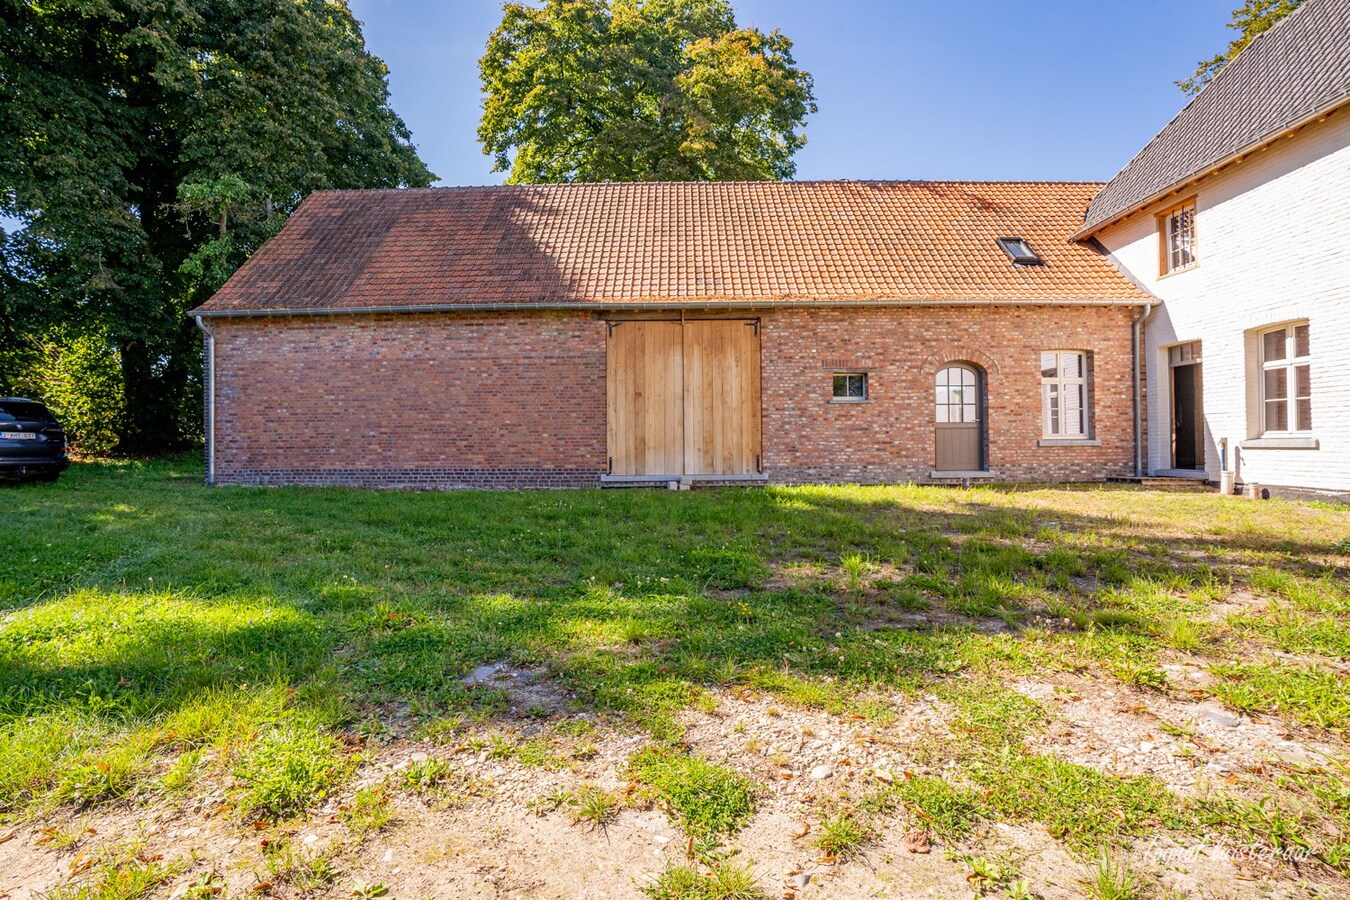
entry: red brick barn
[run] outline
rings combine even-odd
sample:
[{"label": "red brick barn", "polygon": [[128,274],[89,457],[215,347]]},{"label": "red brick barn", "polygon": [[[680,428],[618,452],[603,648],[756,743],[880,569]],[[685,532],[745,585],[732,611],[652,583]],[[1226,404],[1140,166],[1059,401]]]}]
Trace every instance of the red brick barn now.
[{"label": "red brick barn", "polygon": [[1092,246],[1069,242],[1099,185],[1075,183],[837,183],[607,184],[316,193],[217,295],[194,313],[207,334],[209,479],[212,483],[361,485],[401,487],[566,487],[697,479],[790,482],[892,482],[987,478],[1009,481],[1098,480],[1135,471],[1137,444],[1133,324],[1151,301]]}]

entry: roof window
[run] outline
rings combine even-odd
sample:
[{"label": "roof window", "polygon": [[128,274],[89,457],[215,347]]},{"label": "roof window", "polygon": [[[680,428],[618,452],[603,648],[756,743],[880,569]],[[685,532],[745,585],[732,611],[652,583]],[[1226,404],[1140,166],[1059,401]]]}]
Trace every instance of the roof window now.
[{"label": "roof window", "polygon": [[998,245],[1009,257],[1015,265],[1024,266],[1034,266],[1044,264],[1041,259],[1024,239],[1017,237],[997,238]]}]

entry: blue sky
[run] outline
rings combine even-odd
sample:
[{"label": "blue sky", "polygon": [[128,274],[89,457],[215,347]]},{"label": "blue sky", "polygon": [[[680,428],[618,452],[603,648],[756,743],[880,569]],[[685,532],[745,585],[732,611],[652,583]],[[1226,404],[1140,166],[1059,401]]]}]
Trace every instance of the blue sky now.
[{"label": "blue sky", "polygon": [[[937,0],[733,0],[740,24],[780,30],[794,40],[797,63],[813,74],[820,111],[807,122],[808,146],[797,156],[799,179],[1108,179],[1186,102],[1173,82],[1190,75],[1197,60],[1219,53],[1233,36],[1224,26],[1237,0]],[[500,183],[474,137],[481,108],[476,62],[502,10],[498,0],[350,0],[371,50],[389,64],[393,105],[409,125],[422,156],[445,185]]]},{"label": "blue sky", "polygon": [[[820,111],[807,122],[808,145],[798,155],[798,179],[1032,179],[1105,180],[1115,173],[1186,101],[1173,82],[1192,73],[1196,61],[1219,52],[1234,35],[1224,27],[1237,0],[888,0],[738,0],[738,22],[767,30],[777,27],[794,40],[797,63],[813,74]],[[500,183],[475,138],[481,103],[477,64],[487,38],[502,16],[499,0],[350,0],[372,51],[388,63],[393,106],[409,124],[420,153],[445,185]]]}]

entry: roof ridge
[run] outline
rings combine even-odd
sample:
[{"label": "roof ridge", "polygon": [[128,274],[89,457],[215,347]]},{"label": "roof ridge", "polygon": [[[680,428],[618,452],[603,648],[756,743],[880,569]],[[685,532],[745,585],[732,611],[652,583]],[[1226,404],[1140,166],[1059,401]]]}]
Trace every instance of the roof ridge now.
[{"label": "roof ridge", "polygon": [[1099,180],[1058,179],[827,179],[740,181],[622,181],[600,182],[562,182],[522,184],[478,185],[435,185],[423,187],[339,188],[316,188],[311,194],[350,194],[442,192],[492,190],[521,190],[541,188],[709,186],[803,186],[860,184],[865,185],[1067,185],[1100,186],[1107,182]]}]

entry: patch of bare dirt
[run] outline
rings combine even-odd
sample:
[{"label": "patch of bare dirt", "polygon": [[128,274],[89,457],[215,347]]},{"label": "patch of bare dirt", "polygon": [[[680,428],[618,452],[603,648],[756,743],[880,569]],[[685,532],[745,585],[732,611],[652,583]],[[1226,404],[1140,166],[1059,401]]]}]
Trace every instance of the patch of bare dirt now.
[{"label": "patch of bare dirt", "polygon": [[[568,711],[569,696],[540,673],[502,666],[477,673],[480,687],[507,692],[512,708],[554,710],[545,719],[507,717],[458,734],[452,746],[410,739],[406,729],[367,747],[361,767],[345,791],[294,823],[258,829],[228,809],[222,785],[209,785],[201,798],[180,802],[153,796],[80,814],[66,812],[18,828],[0,847],[0,900],[33,900],[70,881],[82,862],[111,847],[137,845],[145,856],[183,867],[150,896],[178,900],[202,874],[215,872],[228,897],[351,897],[354,882],[385,885],[391,900],[421,897],[454,900],[473,898],[635,898],[669,865],[686,863],[687,836],[661,811],[641,801],[627,778],[628,759],[648,742],[648,736],[584,712]],[[986,823],[957,844],[911,839],[924,826],[901,810],[875,818],[876,837],[847,861],[825,859],[816,844],[824,817],[915,769],[916,745],[942,741],[954,710],[934,696],[877,695],[895,714],[878,720],[794,707],[752,692],[717,690],[712,706],[684,714],[690,751],[734,769],[763,785],[756,814],[723,848],[733,862],[748,865],[771,898],[966,897],[973,893],[972,859],[1008,866],[1042,900],[1081,897],[1091,863],[1073,856],[1037,824]],[[1231,773],[1275,758],[1314,763],[1336,750],[1284,731],[1273,721],[1240,716],[1218,707],[1068,674],[1014,682],[1014,688],[1052,709],[1055,722],[1036,749],[1119,774],[1152,774],[1182,793],[1197,793]],[[1239,898],[1302,897],[1323,887],[1302,886],[1287,864],[1249,858],[1195,836],[1192,843],[1140,840],[1126,858],[1152,882],[1186,896]],[[363,840],[344,821],[357,789],[381,785],[390,799],[392,820]],[[629,801],[603,829],[578,820],[565,798],[593,786]],[[275,848],[284,845],[291,867],[326,859],[332,879],[303,889],[296,875],[279,870]],[[547,765],[528,765],[501,749],[530,736],[556,752]],[[422,791],[407,783],[411,769],[434,761],[442,765],[441,787]],[[581,735],[547,726],[585,719]],[[1163,721],[1187,729],[1189,736],[1163,733]]]},{"label": "patch of bare dirt", "polygon": [[1015,690],[1044,704],[1055,719],[1044,737],[1031,739],[1035,748],[1114,775],[1148,775],[1156,778],[1181,795],[1204,796],[1234,773],[1258,771],[1270,762],[1285,762],[1302,766],[1321,765],[1339,757],[1340,748],[1293,733],[1279,721],[1264,717],[1256,719],[1225,708],[1216,700],[1199,702],[1127,687],[1118,683],[1066,674],[1043,680],[1023,679],[1011,683]]}]

